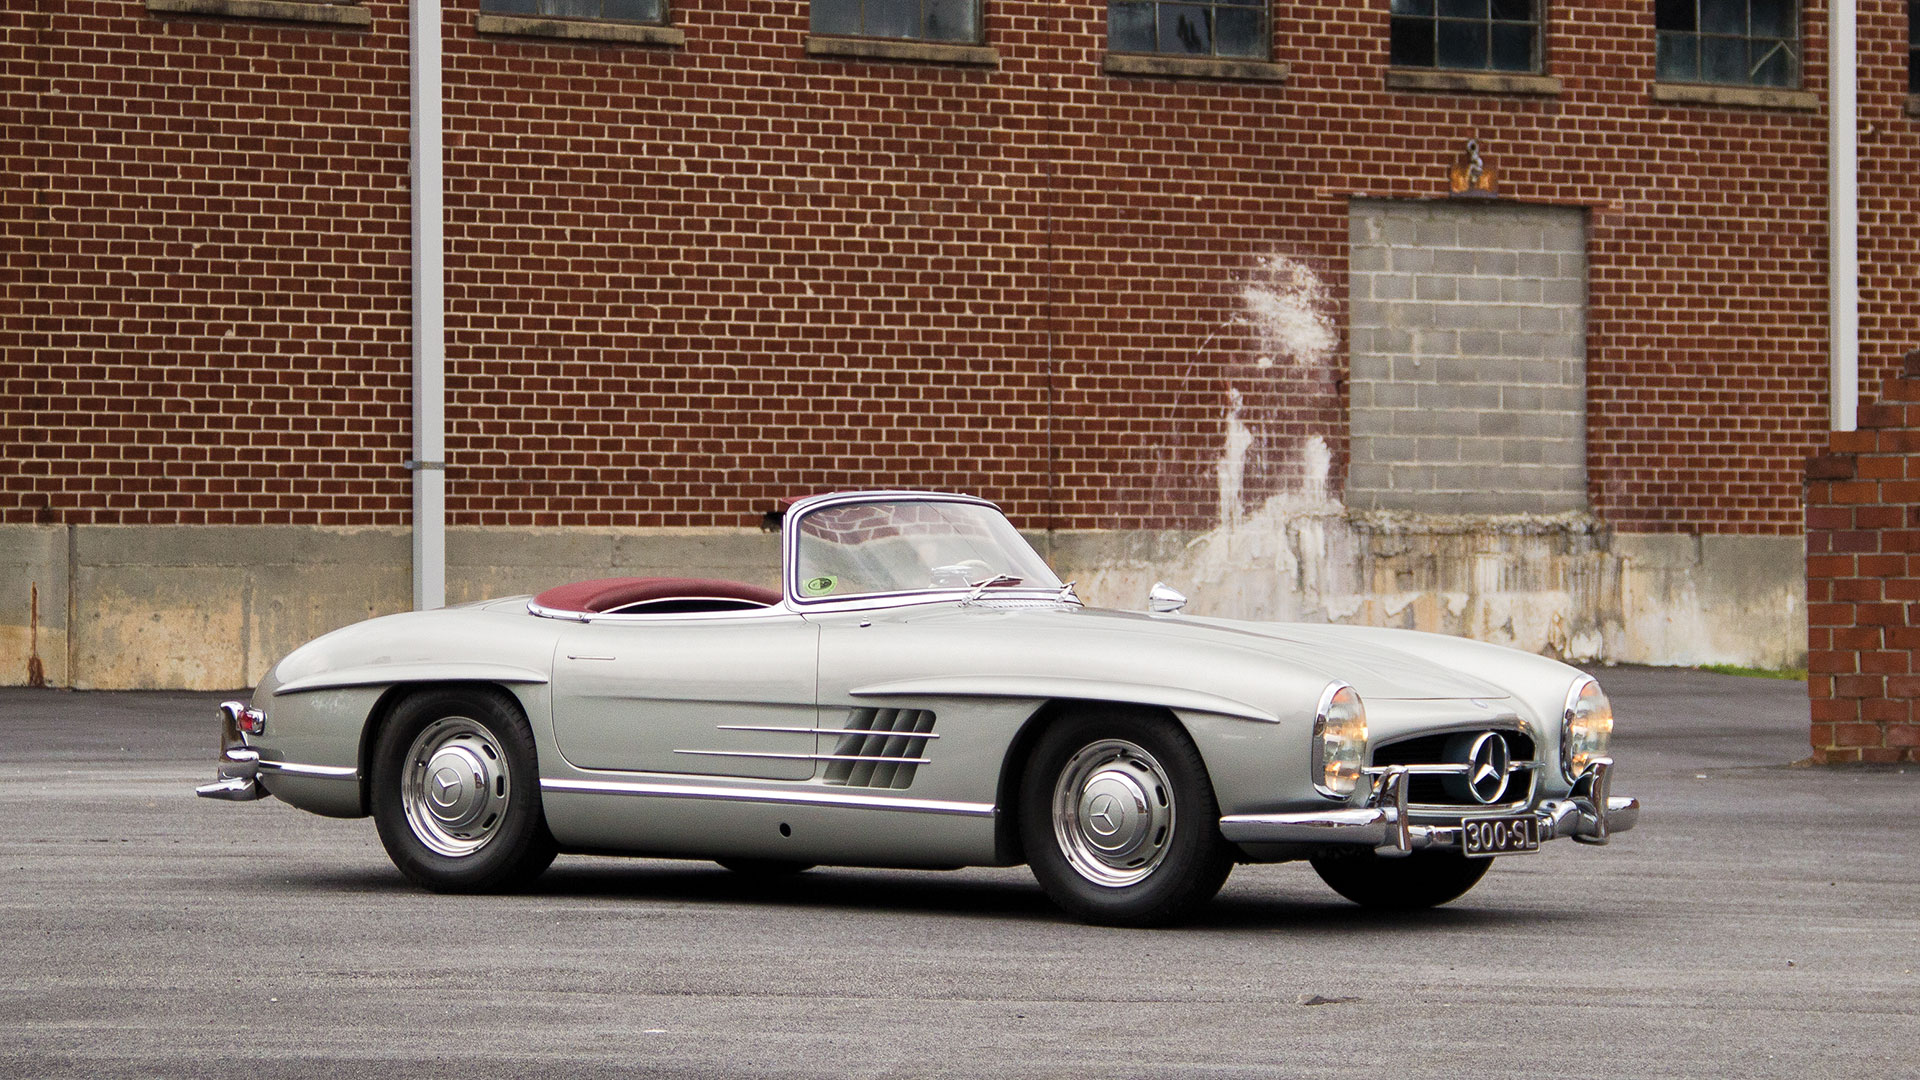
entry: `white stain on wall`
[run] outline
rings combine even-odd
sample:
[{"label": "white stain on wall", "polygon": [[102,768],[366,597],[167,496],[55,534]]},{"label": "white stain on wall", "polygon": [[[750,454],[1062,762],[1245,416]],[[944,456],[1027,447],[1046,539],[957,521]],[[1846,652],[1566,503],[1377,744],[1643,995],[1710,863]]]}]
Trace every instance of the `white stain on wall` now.
[{"label": "white stain on wall", "polygon": [[1257,440],[1255,434],[1242,417],[1244,402],[1240,390],[1230,387],[1228,391],[1228,408],[1225,420],[1226,428],[1225,443],[1221,457],[1215,464],[1219,518],[1224,525],[1235,525],[1242,519],[1243,495],[1248,452]]},{"label": "white stain on wall", "polygon": [[1248,491],[1273,492],[1277,486],[1286,498],[1310,489],[1325,496],[1328,452],[1322,437],[1286,437],[1267,430],[1269,419],[1248,408],[1246,393],[1281,375],[1298,382],[1301,375],[1331,381],[1333,355],[1340,337],[1326,286],[1307,264],[1279,254],[1258,258],[1238,291],[1239,309],[1225,320],[1226,325],[1248,329],[1254,353],[1230,370],[1223,421],[1223,443],[1215,467],[1218,519],[1223,528],[1246,526]]},{"label": "white stain on wall", "polygon": [[1338,344],[1338,328],[1332,313],[1334,309],[1323,281],[1304,263],[1278,254],[1259,258],[1240,295],[1245,311],[1237,318],[1252,328],[1258,353],[1252,360],[1256,367],[1267,367],[1277,362],[1324,369]]}]

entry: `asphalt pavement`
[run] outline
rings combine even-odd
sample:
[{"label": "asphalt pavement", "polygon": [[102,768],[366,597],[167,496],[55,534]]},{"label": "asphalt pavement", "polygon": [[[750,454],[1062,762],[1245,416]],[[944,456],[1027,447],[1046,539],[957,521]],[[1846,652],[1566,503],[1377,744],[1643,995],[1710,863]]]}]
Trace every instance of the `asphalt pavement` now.
[{"label": "asphalt pavement", "polygon": [[1462,901],[1418,915],[1372,916],[1342,902],[1304,865],[1240,867],[1202,920],[1177,930],[1133,931],[1078,926],[1053,910],[1024,869],[937,873],[820,869],[768,887],[703,863],[564,856],[529,894],[448,898],[415,890],[388,864],[370,822],[315,818],[272,800],[234,805],[192,798],[191,786],[211,778],[220,694],[0,691],[0,1077],[19,1077],[1035,1077],[1915,1077],[1920,1062],[1920,768],[1793,768],[1806,755],[1807,705],[1801,685],[1686,671],[1618,668],[1599,672],[1617,707],[1615,792],[1644,800],[1641,825],[1603,849],[1551,843],[1540,854],[1506,858]]}]

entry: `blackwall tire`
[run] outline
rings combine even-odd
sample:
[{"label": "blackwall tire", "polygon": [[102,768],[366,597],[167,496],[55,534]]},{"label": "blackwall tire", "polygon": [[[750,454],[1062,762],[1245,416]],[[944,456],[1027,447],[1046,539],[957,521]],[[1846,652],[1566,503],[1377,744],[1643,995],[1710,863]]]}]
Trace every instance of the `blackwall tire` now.
[{"label": "blackwall tire", "polygon": [[516,703],[496,691],[455,688],[430,690],[409,696],[395,709],[377,737],[372,759],[371,804],[380,838],[394,864],[412,881],[437,892],[473,893],[506,891],[521,887],[544,871],[555,858],[556,846],[544,820],[535,747],[527,721]]},{"label": "blackwall tire", "polygon": [[1380,857],[1369,852],[1336,855],[1313,859],[1311,864],[1324,881],[1343,897],[1369,910],[1390,911],[1420,910],[1444,904],[1465,894],[1484,877],[1494,860],[1490,858],[1470,858],[1451,852],[1416,852],[1403,857]]},{"label": "blackwall tire", "polygon": [[1218,831],[1218,808],[1203,760],[1182,728],[1162,716],[1117,711],[1074,714],[1058,721],[1038,740],[1022,779],[1018,808],[1021,839],[1031,870],[1048,896],[1069,914],[1093,924],[1139,927],[1167,925],[1189,917],[1216,894],[1232,869],[1231,849]]}]

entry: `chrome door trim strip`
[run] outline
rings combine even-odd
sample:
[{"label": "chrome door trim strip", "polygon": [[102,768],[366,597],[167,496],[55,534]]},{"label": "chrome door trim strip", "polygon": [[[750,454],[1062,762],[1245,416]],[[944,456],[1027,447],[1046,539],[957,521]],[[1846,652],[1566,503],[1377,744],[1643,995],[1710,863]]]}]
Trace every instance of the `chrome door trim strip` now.
[{"label": "chrome door trim strip", "polygon": [[281,772],[299,776],[356,780],[360,777],[358,769],[353,767],[335,767],[262,759],[257,762],[258,769],[262,772]]},{"label": "chrome door trim strip", "polygon": [[842,793],[817,789],[792,790],[720,787],[654,782],[542,778],[542,791],[572,793],[717,800],[799,805],[813,805],[986,817],[994,816],[997,810],[993,804]]},{"label": "chrome door trim strip", "polygon": [[826,761],[863,761],[917,764],[931,763],[929,758],[876,755],[819,754],[675,749],[673,753],[687,755],[766,759]]},{"label": "chrome door trim strip", "polygon": [[858,729],[854,728],[792,727],[773,725],[742,725],[724,724],[715,726],[718,730],[825,735],[873,736],[887,738],[939,739],[940,735],[930,732],[895,731]]}]

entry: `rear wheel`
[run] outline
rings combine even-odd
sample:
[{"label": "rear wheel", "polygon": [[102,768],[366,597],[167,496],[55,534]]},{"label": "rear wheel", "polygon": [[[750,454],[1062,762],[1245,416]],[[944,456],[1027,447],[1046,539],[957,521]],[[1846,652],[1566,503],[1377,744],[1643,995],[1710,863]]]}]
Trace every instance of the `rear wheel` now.
[{"label": "rear wheel", "polygon": [[1036,879],[1059,906],[1085,921],[1107,925],[1160,926],[1185,918],[1216,894],[1233,866],[1229,847],[1218,831],[1218,809],[1203,761],[1182,728],[1163,717],[1124,712],[1077,714],[1058,722],[1039,739],[1021,784],[1019,822],[1024,849]]},{"label": "rear wheel", "polygon": [[539,793],[536,757],[531,731],[518,706],[501,695],[480,690],[457,688],[426,691],[409,697],[397,707],[379,736],[373,753],[371,802],[379,835],[392,861],[408,878],[432,890],[444,892],[488,892],[513,889],[537,877],[555,858],[556,846],[546,827]]},{"label": "rear wheel", "polygon": [[1470,858],[1451,852],[1417,852],[1401,857],[1381,857],[1370,852],[1315,857],[1311,864],[1326,883],[1345,898],[1370,910],[1407,911],[1429,908],[1452,901],[1469,891],[1489,870],[1492,858]]}]

